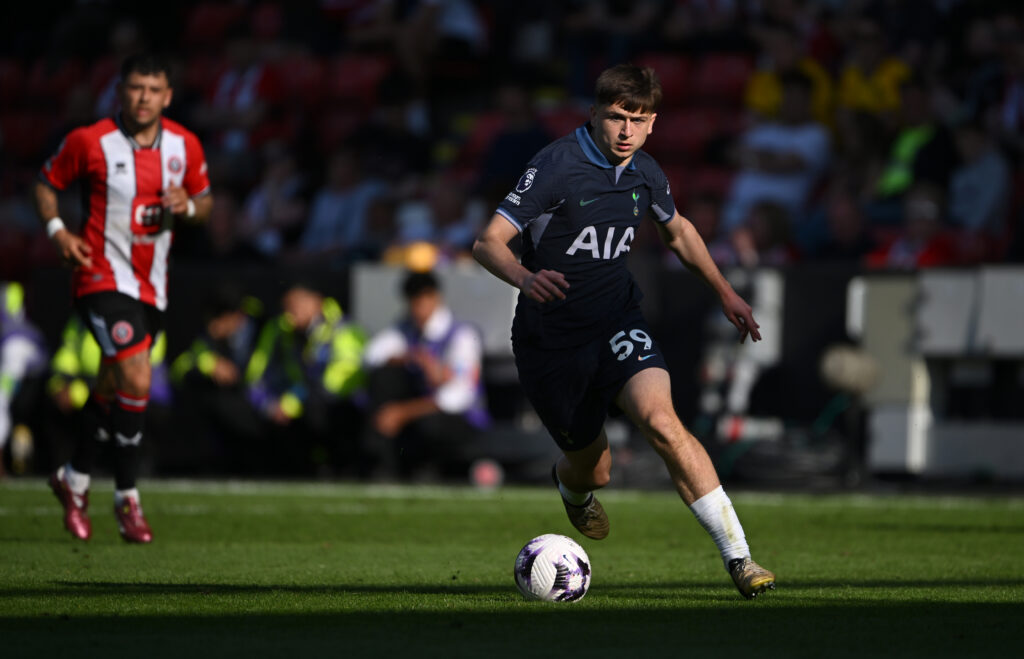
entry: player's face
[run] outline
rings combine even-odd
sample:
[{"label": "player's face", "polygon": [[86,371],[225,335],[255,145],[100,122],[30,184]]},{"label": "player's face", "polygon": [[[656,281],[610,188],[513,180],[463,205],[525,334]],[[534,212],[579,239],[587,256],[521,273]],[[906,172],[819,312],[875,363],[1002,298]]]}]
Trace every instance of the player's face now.
[{"label": "player's face", "polygon": [[595,143],[612,164],[618,165],[627,164],[635,153],[641,148],[652,131],[656,113],[630,112],[617,105],[592,106],[591,111],[591,124],[593,128],[593,136]]},{"label": "player's face", "polygon": [[422,331],[425,327],[432,314],[441,306],[441,296],[439,291],[427,291],[419,294],[408,300],[410,318],[416,327]]},{"label": "player's face", "polygon": [[141,127],[147,127],[159,119],[163,110],[169,106],[172,96],[172,90],[165,74],[143,74],[135,72],[129,74],[120,86],[122,109],[125,115],[134,123]]}]

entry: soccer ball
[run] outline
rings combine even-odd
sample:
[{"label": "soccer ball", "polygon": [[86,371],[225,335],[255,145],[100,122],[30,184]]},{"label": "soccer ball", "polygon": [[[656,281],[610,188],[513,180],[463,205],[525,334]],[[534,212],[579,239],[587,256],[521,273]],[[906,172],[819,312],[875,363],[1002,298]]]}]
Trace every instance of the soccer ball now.
[{"label": "soccer ball", "polygon": [[556,534],[545,534],[530,540],[519,553],[515,562],[514,574],[517,587],[526,598],[560,602],[579,600],[587,593],[591,578],[590,560],[583,548],[571,538]]}]

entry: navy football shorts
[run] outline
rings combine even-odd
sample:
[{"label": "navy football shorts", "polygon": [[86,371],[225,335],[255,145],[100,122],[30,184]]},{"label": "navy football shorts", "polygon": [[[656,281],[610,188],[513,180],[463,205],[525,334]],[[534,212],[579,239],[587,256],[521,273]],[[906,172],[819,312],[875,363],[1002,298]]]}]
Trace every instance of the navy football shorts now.
[{"label": "navy football shorts", "polygon": [[667,369],[663,355],[652,337],[640,309],[629,312],[602,337],[577,347],[553,350],[541,348],[525,342],[514,342],[513,348],[520,381],[527,397],[555,442],[565,451],[576,451],[587,447],[598,437],[608,414],[622,414],[614,401],[626,382],[635,374],[648,368]]},{"label": "navy football shorts", "polygon": [[84,324],[88,327],[101,348],[104,361],[118,361],[150,348],[159,333],[163,328],[163,313],[155,307],[119,292],[105,291],[82,296],[76,300],[76,309]]}]

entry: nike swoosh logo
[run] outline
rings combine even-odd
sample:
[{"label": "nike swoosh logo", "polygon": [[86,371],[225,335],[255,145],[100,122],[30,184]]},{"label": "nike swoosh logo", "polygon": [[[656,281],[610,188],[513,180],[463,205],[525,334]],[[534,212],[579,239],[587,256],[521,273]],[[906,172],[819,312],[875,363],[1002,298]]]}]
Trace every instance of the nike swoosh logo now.
[{"label": "nike swoosh logo", "polygon": [[644,355],[638,357],[638,361],[645,361],[645,360],[655,356],[654,352],[651,354]]},{"label": "nike swoosh logo", "polygon": [[584,207],[596,201],[600,198],[596,198],[589,200],[585,201],[581,199],[579,202],[580,207]]}]

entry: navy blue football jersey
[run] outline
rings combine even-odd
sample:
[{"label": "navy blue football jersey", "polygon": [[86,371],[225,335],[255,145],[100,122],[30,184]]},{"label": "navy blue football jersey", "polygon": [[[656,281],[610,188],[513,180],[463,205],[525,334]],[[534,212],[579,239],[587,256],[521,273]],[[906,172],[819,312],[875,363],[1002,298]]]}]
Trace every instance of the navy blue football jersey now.
[{"label": "navy blue football jersey", "polygon": [[667,178],[652,157],[639,150],[625,167],[614,167],[600,151],[584,125],[542,149],[529,163],[518,183],[496,210],[522,232],[524,247],[522,265],[534,272],[545,269],[561,272],[570,284],[565,299],[539,304],[520,293],[513,325],[513,339],[553,348],[567,347],[588,342],[629,309],[638,305],[642,295],[625,264],[639,222],[647,215],[664,224],[676,214]]}]

